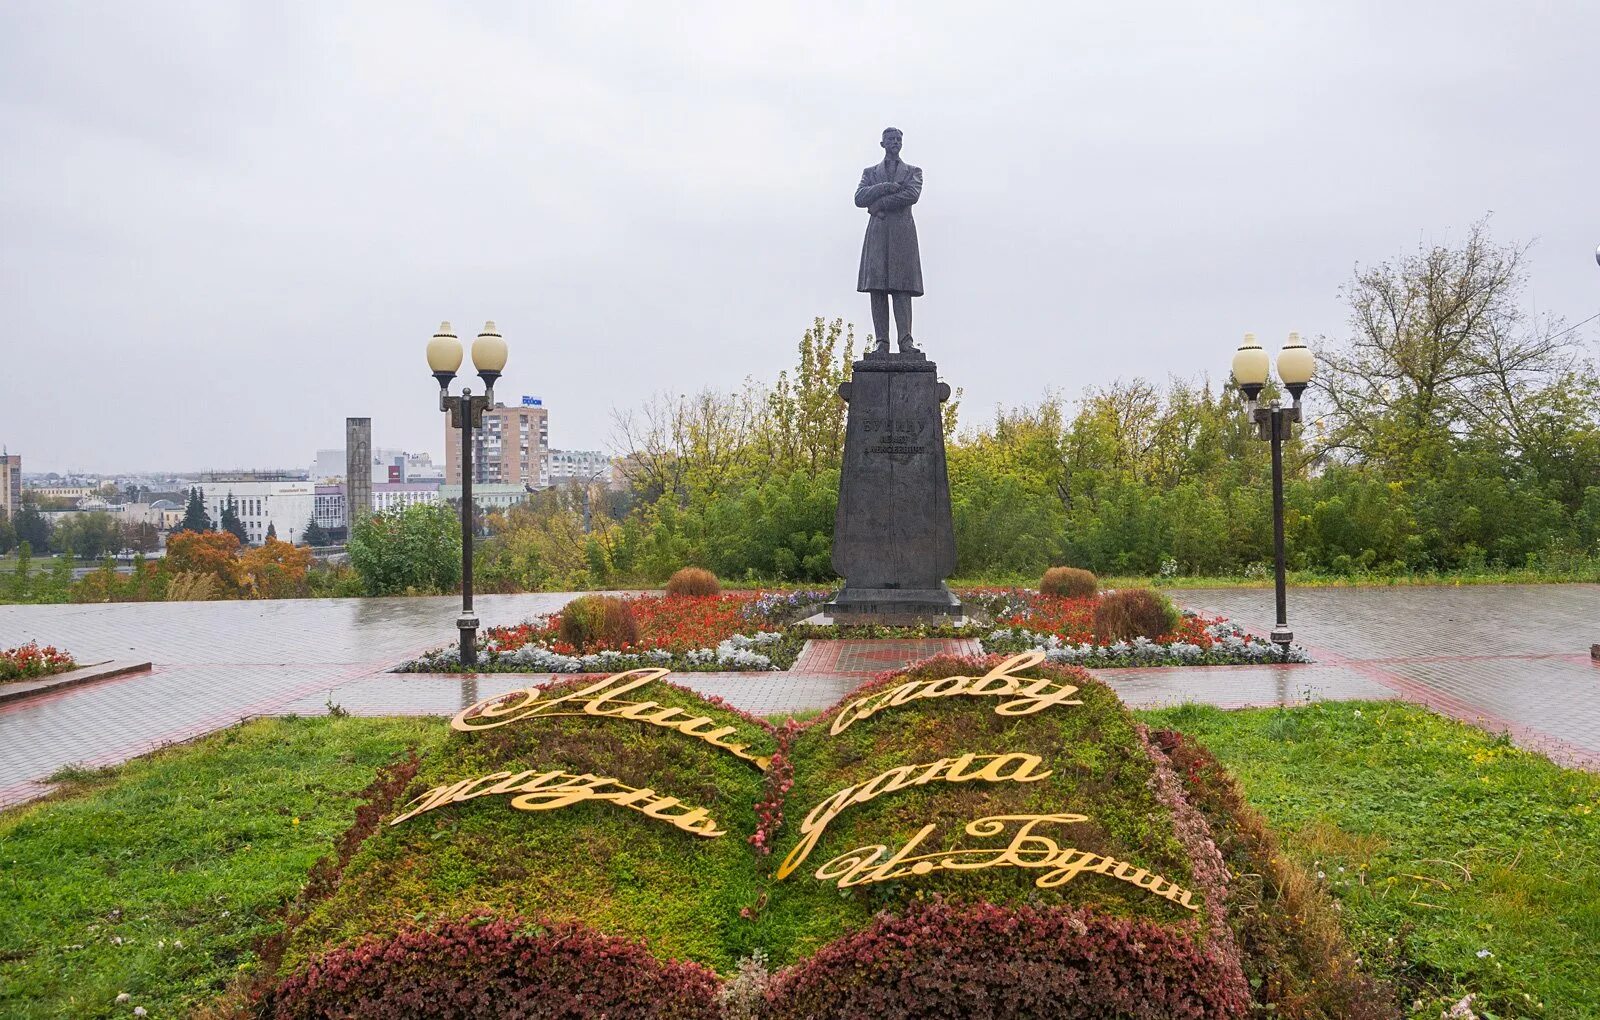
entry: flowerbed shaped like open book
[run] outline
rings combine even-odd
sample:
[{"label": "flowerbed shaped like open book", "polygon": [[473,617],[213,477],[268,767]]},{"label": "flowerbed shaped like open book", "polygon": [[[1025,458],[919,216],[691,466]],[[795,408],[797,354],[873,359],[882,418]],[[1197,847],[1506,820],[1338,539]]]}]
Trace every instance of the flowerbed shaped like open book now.
[{"label": "flowerbed shaped like open book", "polygon": [[[658,670],[552,684],[477,705],[457,716],[442,751],[394,767],[375,784],[336,860],[322,862],[265,965],[247,1007],[263,1016],[434,1017],[1214,1017],[1245,1016],[1268,962],[1248,957],[1267,894],[1258,881],[1243,892],[1230,874],[1270,851],[1248,833],[1218,832],[1185,792],[1199,770],[1179,770],[1108,689],[1077,668],[1042,665],[1034,653],[1005,660],[934,660],[865,685],[814,721],[777,727],[671,684]],[[1269,967],[1314,969],[1332,987],[1349,964],[1342,947],[1277,948]],[[1344,993],[1361,1001],[1371,990],[1351,974]]]}]

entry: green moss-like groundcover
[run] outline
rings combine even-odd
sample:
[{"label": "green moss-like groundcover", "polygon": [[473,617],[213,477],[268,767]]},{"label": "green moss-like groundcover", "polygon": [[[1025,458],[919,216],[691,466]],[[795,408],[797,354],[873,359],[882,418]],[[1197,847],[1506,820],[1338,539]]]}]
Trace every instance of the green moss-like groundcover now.
[{"label": "green moss-like groundcover", "polygon": [[[1150,963],[1151,985],[1202,972],[1218,987],[1195,992],[1192,1003],[1049,1015],[1185,1016],[1238,1015],[1244,980],[1217,886],[1228,879],[1202,814],[1188,807],[1176,777],[1165,767],[1114,693],[1079,669],[1044,666],[1025,671],[1078,685],[1077,701],[1027,715],[997,714],[1002,697],[965,695],[909,701],[830,733],[838,707],[805,725],[780,730],[661,680],[626,695],[709,717],[757,755],[776,755],[769,772],[701,740],[639,721],[581,716],[535,717],[485,731],[450,734],[388,803],[375,807],[383,821],[347,840],[345,861],[293,916],[275,968],[300,994],[334,955],[406,938],[417,960],[373,983],[377,989],[429,988],[416,969],[478,953],[472,929],[451,929],[448,947],[418,946],[413,937],[463,918],[516,918],[640,942],[660,961],[683,961],[730,977],[752,956],[795,967],[826,956],[829,969],[814,981],[867,1009],[889,970],[922,988],[930,978],[910,970],[979,950],[960,945],[907,950],[916,940],[884,928],[887,919],[949,904],[1020,910],[1038,928],[1051,916],[1095,942],[1068,966],[1066,997],[1111,994],[1074,985],[1098,953],[1134,970],[1102,975],[1122,996],[1143,952],[1187,953],[1180,966]],[[1083,814],[1088,820],[1038,829],[1059,844],[1121,859],[1193,891],[1196,912],[1110,876],[1086,873],[1049,890],[1034,884],[1042,870],[1007,867],[928,874],[842,890],[813,876],[823,863],[854,848],[882,844],[892,852],[931,822],[922,851],[1003,847],[1011,833],[983,839],[962,830],[981,816]],[[609,776],[707,810],[727,835],[705,839],[616,804],[591,801],[550,811],[516,811],[506,795],[484,796],[389,825],[406,803],[431,788],[496,773],[553,770]],[[836,791],[894,769],[962,755],[1036,754],[1050,775],[1036,782],[937,781],[894,791],[841,811],[800,867],[780,882],[774,872],[797,841],[805,814]],[[981,674],[995,660],[936,660],[853,693],[841,705],[908,680]],[[1010,920],[935,913],[921,931],[1005,930]],[[804,979],[767,987],[768,1007],[788,992],[804,1000]],[[551,965],[540,980],[579,981],[578,971]],[[269,987],[262,985],[279,1015],[303,1015]],[[544,696],[580,688],[586,681],[561,681]],[[1052,947],[1024,967],[1050,967]],[[967,992],[987,979],[980,972],[965,979]],[[917,996],[901,990],[893,1001],[911,1003]],[[701,1015],[667,1009],[650,1015]]]}]

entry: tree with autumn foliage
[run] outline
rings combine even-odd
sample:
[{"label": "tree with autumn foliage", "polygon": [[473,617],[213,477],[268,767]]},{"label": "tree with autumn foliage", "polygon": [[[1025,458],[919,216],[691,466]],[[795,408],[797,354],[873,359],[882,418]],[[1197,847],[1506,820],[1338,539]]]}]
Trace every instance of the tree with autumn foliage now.
[{"label": "tree with autumn foliage", "polygon": [[309,547],[298,547],[269,536],[261,546],[244,550],[238,561],[239,586],[245,598],[289,598],[304,597],[308,594],[307,575],[313,558]]},{"label": "tree with autumn foliage", "polygon": [[240,590],[240,566],[239,559],[240,543],[237,537],[227,531],[180,531],[169,538],[165,560],[168,571],[172,574],[192,573],[210,575],[215,578],[223,597],[234,597]]}]

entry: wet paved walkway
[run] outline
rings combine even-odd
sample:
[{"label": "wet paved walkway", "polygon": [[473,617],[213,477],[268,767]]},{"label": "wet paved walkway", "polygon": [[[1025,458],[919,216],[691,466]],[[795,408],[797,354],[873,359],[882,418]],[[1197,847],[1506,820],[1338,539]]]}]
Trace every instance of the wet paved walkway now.
[{"label": "wet paved walkway", "polygon": [[[251,715],[324,712],[330,703],[359,714],[445,713],[528,682],[526,678],[389,675],[389,666],[453,638],[457,600],[441,598],[0,607],[0,648],[35,640],[68,648],[82,660],[140,657],[157,663],[153,672],[91,684],[0,707],[0,806],[37,796],[47,777],[66,764],[106,765],[235,723]],[[1291,622],[1319,662],[1309,666],[1220,667],[1097,671],[1133,706],[1199,701],[1230,707],[1330,699],[1403,697],[1512,735],[1567,762],[1600,768],[1600,668],[1589,661],[1586,648],[1600,637],[1600,585],[1518,587],[1302,590],[1291,594]],[[853,643],[818,642],[789,673],[677,674],[675,680],[761,715],[825,708],[896,657],[970,650],[965,642],[896,642],[905,648],[863,648]],[[1271,591],[1225,590],[1178,593],[1187,606],[1232,617],[1259,634],[1270,629]],[[477,605],[485,625],[511,623],[560,608],[570,594],[482,596]]]},{"label": "wet paved walkway", "polygon": [[[1565,764],[1600,769],[1600,664],[1590,658],[1589,646],[1600,641],[1600,584],[1392,588],[1325,588],[1290,590],[1289,620],[1298,642],[1310,648],[1318,664],[1302,668],[1313,687],[1324,676],[1360,677],[1388,689],[1394,695],[1495,731],[1507,731],[1519,745],[1538,749]],[[1227,616],[1256,633],[1269,633],[1274,617],[1272,590],[1235,589],[1175,592],[1180,602],[1199,611]]]}]

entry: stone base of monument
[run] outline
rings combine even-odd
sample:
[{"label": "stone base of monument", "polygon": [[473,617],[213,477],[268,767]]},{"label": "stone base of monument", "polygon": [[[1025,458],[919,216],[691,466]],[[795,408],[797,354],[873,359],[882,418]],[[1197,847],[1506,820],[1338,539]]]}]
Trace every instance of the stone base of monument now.
[{"label": "stone base of monument", "polygon": [[833,623],[840,625],[873,624],[889,626],[912,626],[923,623],[958,625],[967,622],[962,602],[941,582],[936,588],[880,588],[846,587],[830,602],[824,606],[823,614]]},{"label": "stone base of monument", "polygon": [[832,557],[833,568],[846,580],[842,590],[824,611],[835,624],[886,624],[951,623],[964,618],[963,606],[944,583],[957,565],[946,463],[941,403],[948,399],[951,388],[938,380],[936,365],[920,353],[871,353],[854,363],[852,379],[839,388],[849,407]]}]

